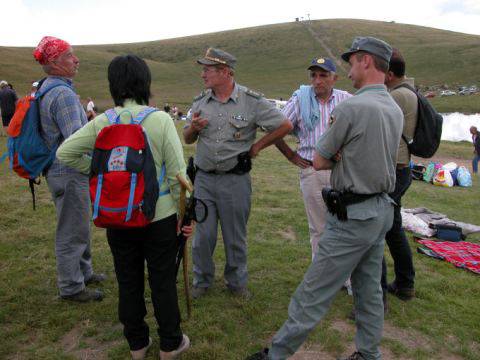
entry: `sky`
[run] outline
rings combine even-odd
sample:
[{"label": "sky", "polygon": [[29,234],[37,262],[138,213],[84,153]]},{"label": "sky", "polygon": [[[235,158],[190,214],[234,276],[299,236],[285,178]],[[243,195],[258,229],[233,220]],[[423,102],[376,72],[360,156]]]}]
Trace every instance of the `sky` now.
[{"label": "sky", "polygon": [[394,1],[368,0],[354,1],[296,0],[283,2],[267,0],[243,0],[220,2],[173,0],[168,1],[155,0],[0,0],[1,25],[0,36],[0,46],[35,46],[45,34],[60,37],[74,45],[124,43],[158,40],[263,25],[290,22],[296,18],[313,19],[350,18],[376,20],[418,25],[480,35],[480,0],[408,0]]}]

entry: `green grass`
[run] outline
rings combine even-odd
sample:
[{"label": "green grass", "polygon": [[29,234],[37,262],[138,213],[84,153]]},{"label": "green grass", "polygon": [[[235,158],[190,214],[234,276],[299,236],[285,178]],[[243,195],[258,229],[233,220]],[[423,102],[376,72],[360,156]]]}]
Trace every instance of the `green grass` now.
[{"label": "green grass", "polygon": [[[108,273],[109,279],[103,287],[106,297],[102,303],[75,305],[57,299],[54,246],[55,212],[45,183],[38,187],[38,204],[35,213],[31,207],[31,199],[26,182],[11,173],[5,163],[0,168],[0,332],[2,339],[0,359],[66,359],[85,358],[85,354],[96,354],[97,358],[128,359],[128,348],[117,319],[117,289],[111,256],[103,230],[93,228],[92,250],[95,270]],[[248,227],[250,289],[254,296],[249,302],[233,298],[226,292],[223,282],[224,251],[220,240],[215,255],[217,270],[215,285],[209,295],[193,303],[193,317],[182,323],[182,329],[192,338],[192,348],[183,358],[196,360],[241,359],[266,344],[286,318],[289,300],[310,262],[310,248],[307,223],[298,183],[297,170],[284,159],[275,148],[268,148],[254,161],[252,210]],[[395,335],[385,337],[381,346],[396,357],[407,359],[457,358],[474,360],[479,358],[480,320],[480,276],[456,268],[449,264],[415,253],[416,244],[411,242],[417,274],[416,280],[417,298],[406,304],[390,296],[390,312],[385,319]],[[404,199],[404,207],[424,206],[465,222],[479,223],[478,211],[479,181],[475,178],[473,188],[442,188],[421,182],[414,182]],[[333,356],[348,351],[353,343],[354,325],[346,319],[353,300],[343,292],[338,294],[327,317],[309,337],[307,346],[320,347]],[[467,143],[442,143],[439,156],[469,159],[472,146]],[[154,339],[154,345],[148,359],[156,358],[159,344],[147,289],[148,322]],[[182,315],[185,311],[182,280],[178,290]],[[390,278],[393,272],[391,258],[386,251]],[[194,151],[194,145],[185,145],[186,156]],[[468,237],[478,244],[480,234]],[[0,149],[5,147],[5,138],[0,138]],[[347,330],[334,327],[339,321]]]},{"label": "green grass", "polygon": [[[106,68],[114,56],[127,53],[135,53],[147,60],[152,72],[153,105],[162,106],[166,102],[178,104],[183,111],[189,108],[192,98],[201,91],[200,70],[195,61],[210,46],[221,47],[238,57],[237,81],[274,98],[288,98],[299,85],[308,81],[306,68],[311,58],[327,54],[307,29],[304,22],[263,26],[174,39],[130,44],[83,46],[74,47],[81,61],[79,73],[75,80],[77,89],[82,98],[92,97],[100,109],[104,110],[112,104],[108,91]],[[337,57],[350,47],[353,37],[360,35],[370,35],[380,37],[401,50],[407,62],[407,74],[416,79],[416,84],[423,87],[448,85],[451,89],[461,85],[480,85],[480,57],[479,36],[417,26],[385,22],[347,19],[313,20],[310,25]],[[32,81],[42,76],[41,68],[33,60],[31,48],[0,47],[1,68],[0,77],[13,83],[19,94],[26,94]],[[433,99],[441,111],[480,112],[480,102],[469,96]],[[337,86],[350,91],[354,90],[344,71],[339,70],[340,78]]]}]

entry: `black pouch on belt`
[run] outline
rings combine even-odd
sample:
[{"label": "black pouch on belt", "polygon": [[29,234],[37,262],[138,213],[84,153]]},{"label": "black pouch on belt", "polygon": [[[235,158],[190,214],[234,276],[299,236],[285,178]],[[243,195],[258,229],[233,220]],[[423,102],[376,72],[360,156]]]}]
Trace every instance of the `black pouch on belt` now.
[{"label": "black pouch on belt", "polygon": [[342,192],[334,190],[330,188],[322,188],[322,196],[324,200],[328,210],[332,215],[336,215],[340,221],[344,221],[348,220],[347,211],[346,205],[343,200]]},{"label": "black pouch on belt", "polygon": [[250,172],[252,165],[251,156],[250,158],[249,152],[241,152],[237,157],[237,165],[232,169],[227,172],[229,173],[233,173],[239,175],[241,175]]}]

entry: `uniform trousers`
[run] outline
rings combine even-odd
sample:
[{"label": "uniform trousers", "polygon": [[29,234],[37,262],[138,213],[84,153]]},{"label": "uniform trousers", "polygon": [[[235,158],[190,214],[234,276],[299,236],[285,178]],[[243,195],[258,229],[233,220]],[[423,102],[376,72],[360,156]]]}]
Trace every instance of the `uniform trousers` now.
[{"label": "uniform trousers", "polygon": [[176,234],[176,215],[172,215],[164,219],[154,222],[143,228],[121,229],[107,229],[107,238],[113,256],[114,264],[119,290],[119,300],[118,309],[120,322],[124,325],[124,334],[131,350],[135,351],[147,346],[149,339],[149,329],[144,319],[146,312],[144,293],[144,269],[146,260],[148,272],[148,279],[151,291],[151,297],[160,338],[160,350],[169,352],[177,349],[182,340],[182,332],[180,328],[180,314],[179,310],[175,274],[178,245]]},{"label": "uniform trousers", "polygon": [[[396,180],[394,192],[388,195],[395,201],[394,210],[394,217],[392,227],[386,234],[386,242],[388,246],[394,262],[395,279],[394,281],[397,288],[402,289],[414,289],[414,284],[415,272],[413,262],[412,252],[402,225],[401,206],[401,199],[410,186],[412,181],[411,176],[411,171],[409,167],[396,170]],[[387,268],[385,264],[382,274],[382,287],[385,291],[387,287]]]},{"label": "uniform trousers", "polygon": [[330,180],[331,170],[323,170],[317,171],[311,166],[304,169],[300,169],[300,186],[302,193],[309,226],[310,240],[313,258],[318,248],[318,243],[325,227],[327,209],[322,196],[322,189],[325,187],[330,187]]},{"label": "uniform trousers", "polygon": [[247,262],[247,225],[251,204],[251,180],[249,172],[243,175],[231,174],[213,174],[198,170],[195,180],[195,196],[205,202],[208,208],[208,216],[205,222],[197,224],[192,247],[193,273],[194,273],[193,286],[207,288],[213,284],[214,280],[215,267],[213,256],[217,241],[218,222],[220,222],[225,251],[226,262],[224,270],[224,276],[227,287],[233,290],[244,288],[248,281]]},{"label": "uniform trousers", "polygon": [[348,206],[348,220],[344,222],[338,220],[336,216],[328,213],[325,230],[319,243],[319,249],[302,282],[296,290],[290,301],[287,320],[273,338],[268,359],[283,360],[294,354],[306,339],[311,330],[320,322],[327,312],[335,296],[351,273],[351,279],[355,304],[357,333],[355,339],[357,349],[366,360],[381,359],[379,348],[383,329],[383,303],[380,282],[385,235],[392,225],[393,215],[392,201],[387,195],[380,195],[360,203]]},{"label": "uniform trousers", "polygon": [[90,204],[88,176],[78,173],[55,176],[47,176],[46,180],[56,209],[57,219],[57,224],[55,238],[55,248],[57,271],[57,282],[59,290],[61,296],[76,294],[85,288],[85,281],[89,279],[93,273],[90,246]]}]

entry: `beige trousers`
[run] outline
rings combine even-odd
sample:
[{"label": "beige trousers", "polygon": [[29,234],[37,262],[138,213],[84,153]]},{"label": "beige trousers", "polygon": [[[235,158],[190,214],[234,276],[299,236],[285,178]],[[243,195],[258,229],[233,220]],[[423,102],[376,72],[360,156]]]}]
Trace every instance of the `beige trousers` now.
[{"label": "beige trousers", "polygon": [[321,194],[324,187],[330,187],[330,170],[324,170],[316,171],[312,166],[305,169],[300,169],[300,186],[302,193],[309,226],[310,240],[313,258],[318,249],[318,243],[325,227],[327,209]]}]

